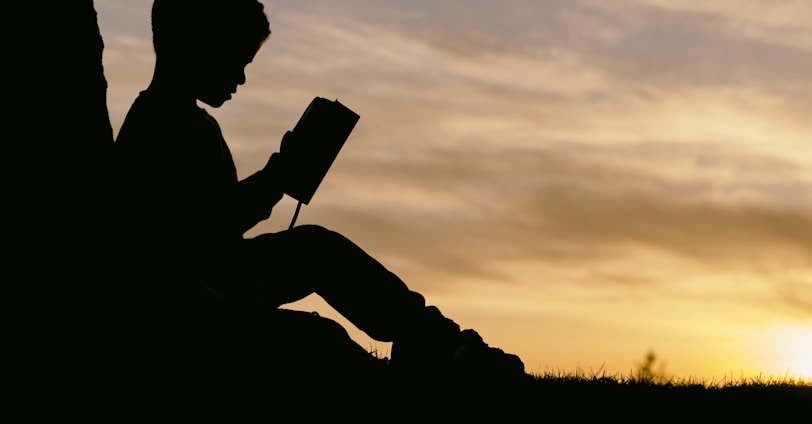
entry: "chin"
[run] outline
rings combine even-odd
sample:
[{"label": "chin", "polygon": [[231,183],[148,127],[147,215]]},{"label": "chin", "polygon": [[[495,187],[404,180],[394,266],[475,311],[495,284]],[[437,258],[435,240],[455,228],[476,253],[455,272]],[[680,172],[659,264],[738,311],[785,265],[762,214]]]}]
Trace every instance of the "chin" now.
[{"label": "chin", "polygon": [[224,104],[227,99],[218,100],[208,99],[200,99],[202,102],[209,106],[214,108],[218,108]]},{"label": "chin", "polygon": [[225,96],[213,97],[200,98],[198,99],[207,105],[212,107],[217,108],[223,105],[227,101],[231,99],[231,95],[229,94]]}]

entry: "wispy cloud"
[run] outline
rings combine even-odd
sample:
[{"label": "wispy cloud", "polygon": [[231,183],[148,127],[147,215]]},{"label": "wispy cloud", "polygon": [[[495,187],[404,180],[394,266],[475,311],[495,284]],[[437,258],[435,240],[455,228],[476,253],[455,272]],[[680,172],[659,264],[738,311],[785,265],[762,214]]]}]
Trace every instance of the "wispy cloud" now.
[{"label": "wispy cloud", "polygon": [[812,4],[803,0],[795,0],[772,2],[766,2],[755,0],[725,0],[710,2],[698,2],[688,3],[675,0],[633,0],[637,3],[648,5],[668,11],[706,15],[722,23],[720,28],[731,36],[755,40],[766,43],[784,45],[812,52],[812,33],[808,30],[812,24]]}]

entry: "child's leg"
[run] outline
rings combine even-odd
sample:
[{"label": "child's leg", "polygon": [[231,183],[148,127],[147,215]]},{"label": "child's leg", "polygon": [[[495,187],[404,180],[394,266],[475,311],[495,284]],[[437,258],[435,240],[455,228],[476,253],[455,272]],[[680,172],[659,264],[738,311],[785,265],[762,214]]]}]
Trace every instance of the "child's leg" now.
[{"label": "child's leg", "polygon": [[301,226],[281,233],[263,235],[246,241],[248,278],[261,278],[267,285],[264,291],[265,300],[275,307],[301,299],[312,293],[318,294],[337,311],[372,338],[381,341],[393,341],[392,363],[410,373],[414,370],[433,372],[454,364],[451,369],[475,369],[474,376],[483,372],[510,377],[525,377],[523,364],[520,359],[497,348],[490,348],[473,329],[460,332],[460,327],[434,307],[426,305],[423,296],[411,290],[395,275],[344,236],[317,226]]},{"label": "child's leg", "polygon": [[305,225],[277,233],[263,235],[245,241],[244,266],[245,278],[258,279],[265,282],[264,299],[275,306],[293,302],[315,293],[360,329],[376,340],[391,341],[403,333],[425,314],[425,299],[418,293],[409,290],[403,281],[351,241],[342,235],[319,226]]}]

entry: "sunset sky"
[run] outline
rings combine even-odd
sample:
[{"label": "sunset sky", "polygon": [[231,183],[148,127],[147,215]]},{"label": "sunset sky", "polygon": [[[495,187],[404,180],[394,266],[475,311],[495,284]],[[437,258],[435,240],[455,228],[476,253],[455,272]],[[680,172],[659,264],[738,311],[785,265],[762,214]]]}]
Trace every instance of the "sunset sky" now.
[{"label": "sunset sky", "polygon": [[[628,375],[651,349],[672,376],[714,380],[758,375],[812,377],[812,119],[812,0],[614,0],[264,0],[273,34],[246,70],[248,82],[220,109],[205,108],[219,120],[242,178],[261,168],[314,96],[338,99],[361,115],[359,123],[310,204],[303,207],[297,223],[321,224],[351,238],[464,328],[475,328],[489,344],[521,356],[528,372],[604,371]],[[151,0],[95,0],[103,40],[110,120],[116,134],[132,101],[149,82],[154,62],[149,19]],[[313,296],[290,307],[318,311],[345,324],[360,344],[388,355],[389,344],[374,342]],[[248,236],[287,229],[296,203],[287,197]]]}]

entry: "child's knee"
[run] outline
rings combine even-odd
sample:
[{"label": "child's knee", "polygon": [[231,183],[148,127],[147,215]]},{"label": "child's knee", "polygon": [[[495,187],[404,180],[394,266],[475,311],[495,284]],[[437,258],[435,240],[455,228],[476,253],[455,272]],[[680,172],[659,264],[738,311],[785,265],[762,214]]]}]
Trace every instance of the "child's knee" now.
[{"label": "child's knee", "polygon": [[339,233],[328,229],[319,225],[308,224],[295,227],[289,231],[295,232],[297,239],[307,243],[314,247],[319,246],[321,247],[335,245],[341,245],[347,243],[348,241],[344,236]]},{"label": "child's knee", "polygon": [[329,233],[331,231],[319,225],[311,224],[304,225],[300,225],[288,230],[291,233],[296,234],[297,238],[312,239],[316,239],[324,237],[323,233]]}]

